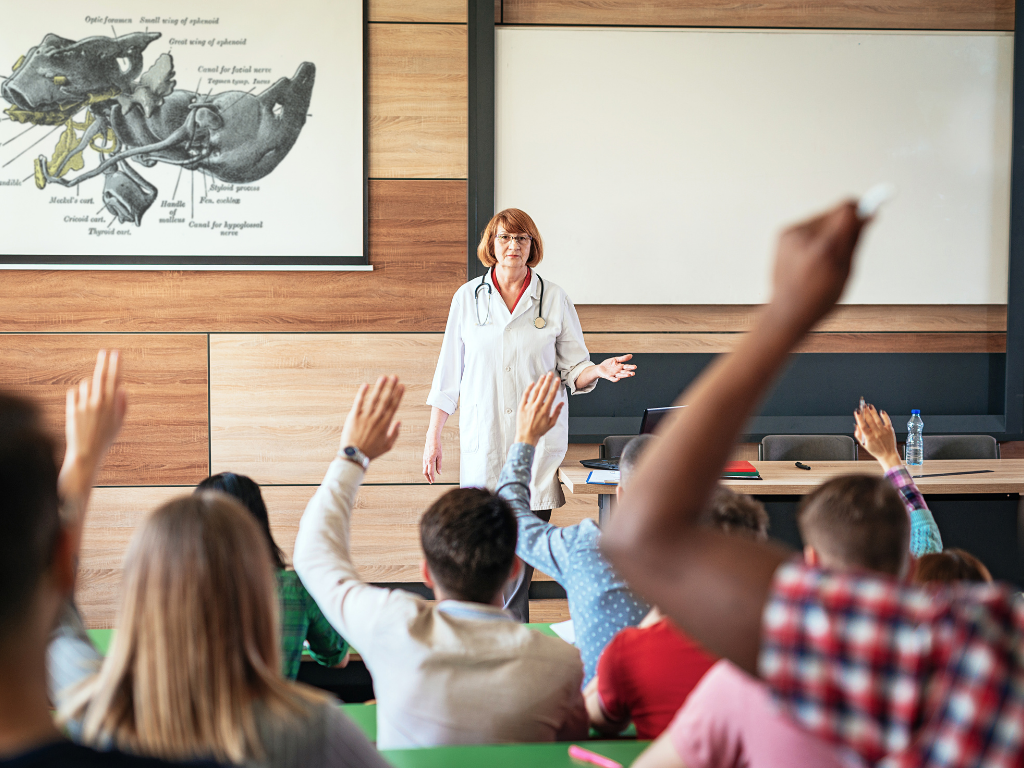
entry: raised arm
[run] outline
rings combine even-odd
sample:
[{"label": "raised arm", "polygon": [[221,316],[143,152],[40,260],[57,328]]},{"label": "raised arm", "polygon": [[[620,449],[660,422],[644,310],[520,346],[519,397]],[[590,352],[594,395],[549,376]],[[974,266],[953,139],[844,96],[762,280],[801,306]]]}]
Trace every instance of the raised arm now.
[{"label": "raised arm", "polygon": [[874,456],[901,497],[907,510],[911,523],[910,552],[915,558],[925,554],[942,552],[943,546],[940,531],[924,499],[899,455],[895,434],[888,414],[884,411],[879,412],[870,404],[854,412],[856,424],[855,436],[859,443]]},{"label": "raised arm", "polygon": [[391,591],[363,583],[351,558],[349,541],[351,510],[364,473],[361,465],[347,458],[342,449],[352,445],[372,460],[390,450],[398,436],[400,424],[393,421],[404,390],[395,377],[381,377],[370,392],[365,384],[360,387],[342,432],[339,454],[332,462],[322,483],[309,503],[301,519],[293,556],[294,567],[304,585],[332,626],[359,649],[367,649],[376,621],[393,598]]},{"label": "raised arm", "polygon": [[498,481],[497,493],[509,503],[516,515],[518,527],[516,554],[534,568],[539,568],[557,580],[561,580],[568,565],[569,554],[577,528],[560,528],[542,520],[531,512],[529,486],[536,442],[556,424],[564,403],[555,403],[562,384],[558,376],[550,372],[527,386],[518,407],[516,437]]},{"label": "raised arm", "polygon": [[699,516],[742,429],[798,341],[836,303],[846,282],[862,224],[849,201],[820,216],[785,230],[780,239],[775,264],[772,299],[734,353],[718,359],[677,401],[689,406],[670,422],[656,451],[647,452],[631,480],[628,500],[612,518],[602,538],[602,546],[613,565],[640,595],[657,605],[683,629],[713,653],[730,659],[749,672],[755,671],[760,639],[761,616],[774,571],[788,554],[779,547],[698,527]]},{"label": "raised arm", "polygon": [[[79,385],[68,390],[66,400],[66,452],[58,482],[61,504],[62,522],[70,532],[77,561],[89,498],[105,456],[120,430],[126,413],[127,400],[120,376],[120,360],[118,351],[99,350],[92,379],[83,379]],[[72,597],[62,610],[57,626],[51,635],[47,651],[48,688],[52,702],[59,705],[64,691],[99,669],[103,657],[91,642]]]},{"label": "raised arm", "polygon": [[63,524],[73,531],[76,552],[79,546],[87,507],[93,486],[106,455],[123,425],[127,407],[127,397],[121,379],[119,351],[100,350],[97,355],[95,368],[91,379],[83,379],[79,385],[68,390],[66,397],[66,451],[58,482],[58,488],[61,499]]}]

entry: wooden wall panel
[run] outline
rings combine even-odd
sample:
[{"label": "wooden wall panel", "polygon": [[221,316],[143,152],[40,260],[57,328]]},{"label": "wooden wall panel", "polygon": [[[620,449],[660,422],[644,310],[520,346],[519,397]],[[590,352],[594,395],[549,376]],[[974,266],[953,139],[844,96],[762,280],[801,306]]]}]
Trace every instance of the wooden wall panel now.
[{"label": "wooden wall panel", "polygon": [[96,353],[100,348],[121,349],[123,377],[130,397],[125,425],[119,438],[110,451],[99,478],[100,485],[164,485],[197,482],[208,474],[207,340],[206,335],[3,335],[0,339],[0,388],[31,398],[42,405],[46,422],[63,449],[65,396],[68,388],[93,373]]},{"label": "wooden wall panel", "polygon": [[406,0],[369,0],[367,19],[372,22],[467,23],[467,0],[417,0],[413,2]]},{"label": "wooden wall panel", "polygon": [[[419,566],[422,556],[419,540],[419,520],[426,508],[455,485],[369,485],[361,488],[357,496],[352,521],[352,556],[362,579],[374,582],[422,582]],[[264,488],[264,497],[271,514],[272,530],[276,541],[290,562],[302,513],[316,489],[312,487],[296,487],[279,486]]]},{"label": "wooden wall panel", "polygon": [[76,591],[76,597],[87,627],[114,627],[119,601],[123,561],[130,540],[137,526],[149,513],[168,500],[191,492],[191,488],[171,487],[138,487],[134,488],[97,488],[93,491],[83,536]]},{"label": "wooden wall panel", "polygon": [[[1006,347],[1006,334],[999,333],[812,333],[801,342],[796,351],[806,353],[877,353],[924,352],[1003,353]],[[645,334],[587,333],[584,338],[592,355],[620,352],[645,353],[720,353],[733,351],[744,336],[739,333],[677,333]]]},{"label": "wooden wall panel", "polygon": [[[438,498],[457,486],[453,485],[368,485],[361,488],[357,497],[352,523],[352,554],[362,579],[373,582],[421,582],[420,567],[422,552],[419,541],[419,522],[424,511]],[[272,530],[276,541],[290,562],[302,513],[315,490],[311,487],[269,486],[263,492],[272,520]],[[596,496],[587,501],[568,504],[553,515],[553,522],[559,526],[576,524],[586,517],[597,518]],[[540,574],[537,580],[552,580],[545,574]]]},{"label": "wooden wall panel", "polygon": [[[840,305],[815,327],[814,332],[863,333],[877,332],[1006,333],[1006,305]],[[584,330],[588,332],[716,333],[748,331],[753,327],[761,307],[756,305],[577,305],[577,310]]]},{"label": "wooden wall panel", "polygon": [[159,332],[358,331],[443,331],[452,295],[466,279],[466,183],[462,181],[371,181],[369,189],[370,251],[374,272],[368,272],[4,271],[0,280],[0,332]]},{"label": "wooden wall panel", "polygon": [[964,30],[1012,30],[1014,26],[1014,5],[1012,0],[889,0],[884,3],[866,3],[861,0],[837,0],[826,3],[809,3],[796,0],[767,0],[755,3],[738,3],[733,0],[598,0],[503,0],[502,20],[506,24],[680,26],[715,27],[767,27]]},{"label": "wooden wall panel", "polygon": [[[425,404],[441,344],[441,334],[284,334],[280,335],[212,335],[211,340],[211,413],[213,471],[232,471],[247,474],[261,484],[319,483],[338,448],[342,426],[359,384],[385,374],[398,374],[407,389],[399,414],[403,430],[393,451],[371,464],[367,483],[426,483],[421,473],[423,444],[431,409]],[[458,482],[458,411],[448,421],[443,437],[444,453],[442,482]]]},{"label": "wooden wall panel", "polygon": [[[137,526],[159,505],[188,491],[179,487],[150,487],[146,488],[99,488],[95,490],[84,534],[76,594],[86,625],[91,628],[116,626],[125,553]],[[419,567],[422,553],[419,543],[418,523],[423,511],[434,501],[454,486],[364,486],[358,495],[352,521],[352,554],[362,579],[379,582],[421,582]],[[270,513],[272,532],[290,564],[301,515],[316,488],[306,486],[269,486],[262,491]],[[583,517],[563,514],[564,524],[575,524]],[[537,574],[537,580],[551,580],[546,574]],[[587,503],[596,508],[594,496]]]},{"label": "wooden wall panel", "polygon": [[466,178],[468,174],[468,41],[466,25],[371,24],[369,32],[369,170],[372,178]]}]

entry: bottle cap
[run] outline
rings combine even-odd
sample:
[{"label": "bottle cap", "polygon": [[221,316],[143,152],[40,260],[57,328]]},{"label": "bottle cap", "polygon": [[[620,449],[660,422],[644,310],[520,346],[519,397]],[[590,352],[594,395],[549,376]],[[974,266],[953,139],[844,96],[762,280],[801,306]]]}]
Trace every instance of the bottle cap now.
[{"label": "bottle cap", "polygon": [[920,410],[918,409],[914,409],[911,411],[912,415],[918,415],[920,414]]}]

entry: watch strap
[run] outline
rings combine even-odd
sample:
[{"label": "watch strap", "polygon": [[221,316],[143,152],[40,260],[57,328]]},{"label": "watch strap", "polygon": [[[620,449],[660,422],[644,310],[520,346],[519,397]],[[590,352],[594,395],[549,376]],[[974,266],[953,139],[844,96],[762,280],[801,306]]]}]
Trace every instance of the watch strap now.
[{"label": "watch strap", "polygon": [[340,451],[342,457],[360,466],[365,471],[367,470],[370,460],[361,450],[354,446],[347,446]]}]

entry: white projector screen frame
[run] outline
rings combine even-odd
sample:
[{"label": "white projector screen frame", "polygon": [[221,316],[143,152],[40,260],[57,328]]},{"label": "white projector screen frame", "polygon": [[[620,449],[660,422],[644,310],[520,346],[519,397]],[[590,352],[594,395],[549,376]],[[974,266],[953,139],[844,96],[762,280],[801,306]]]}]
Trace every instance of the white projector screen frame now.
[{"label": "white projector screen frame", "polygon": [[857,195],[879,181],[894,182],[899,192],[867,233],[845,303],[1005,304],[1009,245],[1013,33],[920,33],[507,27],[496,30],[495,208],[520,207],[534,216],[546,244],[542,275],[564,287],[577,304],[752,304],[767,301],[773,245],[782,224],[800,219],[847,195]]}]

